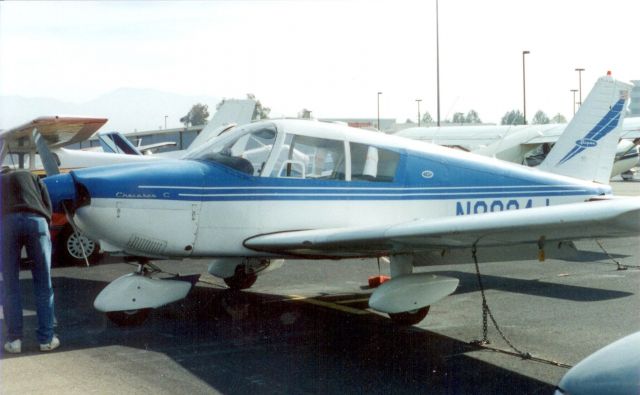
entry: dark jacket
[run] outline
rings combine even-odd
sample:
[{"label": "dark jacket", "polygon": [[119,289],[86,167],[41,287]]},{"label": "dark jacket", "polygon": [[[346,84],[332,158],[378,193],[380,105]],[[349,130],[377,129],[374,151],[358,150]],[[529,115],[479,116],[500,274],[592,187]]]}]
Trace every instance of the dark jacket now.
[{"label": "dark jacket", "polygon": [[49,195],[45,185],[37,176],[26,170],[15,170],[2,174],[1,188],[2,202],[2,215],[18,212],[31,212],[43,216],[49,224],[51,221],[51,203]]}]

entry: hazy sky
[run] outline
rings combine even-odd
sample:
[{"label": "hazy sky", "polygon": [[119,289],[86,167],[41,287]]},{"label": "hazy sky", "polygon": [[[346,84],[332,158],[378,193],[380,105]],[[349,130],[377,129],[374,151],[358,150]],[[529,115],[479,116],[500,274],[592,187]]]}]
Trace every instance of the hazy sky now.
[{"label": "hazy sky", "polygon": [[[264,1],[62,2],[0,2],[0,95],[18,95],[28,97],[48,97],[81,103],[122,87],[152,88],[177,93],[241,98],[251,91],[277,116],[293,116],[304,107],[312,110],[315,117],[376,117],[377,92],[381,90],[380,109],[382,118],[416,119],[416,98],[422,98],[421,109],[436,117],[436,55],[435,0],[405,1]],[[578,88],[577,66],[584,68],[582,82],[584,98],[598,77],[612,69],[614,77],[624,80],[640,79],[637,26],[640,15],[640,0],[579,1],[559,0],[439,0],[440,43],[441,119],[475,108],[484,122],[499,122],[506,111],[522,108],[522,50],[529,50],[526,60],[527,113],[529,120],[539,108],[551,116],[559,112],[570,118],[572,114],[572,88]]]}]

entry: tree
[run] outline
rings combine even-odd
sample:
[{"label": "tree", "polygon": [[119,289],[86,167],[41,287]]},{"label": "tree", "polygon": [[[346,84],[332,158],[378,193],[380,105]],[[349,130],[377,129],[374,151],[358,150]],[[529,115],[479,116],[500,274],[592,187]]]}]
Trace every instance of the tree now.
[{"label": "tree", "polygon": [[518,110],[511,110],[504,115],[501,121],[502,126],[503,125],[520,125],[524,124],[524,117],[522,113]]},{"label": "tree", "polygon": [[456,112],[453,116],[452,123],[462,124],[466,122],[466,119],[464,114],[460,112]]},{"label": "tree", "polygon": [[532,124],[546,124],[550,123],[550,120],[546,114],[541,110],[540,110],[535,113],[535,114],[532,120]]},{"label": "tree", "polygon": [[298,112],[298,118],[303,119],[311,119],[311,115],[312,111],[305,108],[302,109],[302,110]]},{"label": "tree", "polygon": [[207,119],[210,115],[208,111],[208,105],[199,103],[193,105],[189,112],[183,117],[179,120],[187,127],[190,125],[203,125],[207,123]]},{"label": "tree", "polygon": [[466,123],[478,124],[482,123],[481,119],[479,117],[478,113],[474,110],[470,110],[467,114],[465,120]]},{"label": "tree", "polygon": [[414,122],[409,118],[407,118],[405,122],[407,124],[413,124]]},{"label": "tree", "polygon": [[425,112],[422,117],[421,122],[421,123],[426,125],[434,123],[434,122],[431,116],[428,112]]},{"label": "tree", "polygon": [[268,119],[271,109],[267,107],[263,107],[262,103],[258,100],[256,98],[254,94],[248,93],[246,98],[252,100],[256,101],[256,104],[252,118],[252,120],[257,120]]},{"label": "tree", "polygon": [[562,114],[558,113],[551,119],[551,123],[567,123],[567,120]]}]

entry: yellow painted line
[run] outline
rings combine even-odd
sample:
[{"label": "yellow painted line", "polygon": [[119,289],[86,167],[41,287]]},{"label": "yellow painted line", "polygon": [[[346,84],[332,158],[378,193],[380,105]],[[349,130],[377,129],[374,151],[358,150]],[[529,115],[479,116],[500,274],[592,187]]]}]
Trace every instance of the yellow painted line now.
[{"label": "yellow painted line", "polygon": [[336,301],[335,303],[342,304],[347,304],[356,303],[367,302],[369,301],[369,297],[364,298],[354,299]]},{"label": "yellow painted line", "polygon": [[352,308],[347,306],[343,306],[335,303],[323,301],[298,295],[289,295],[289,300],[296,301],[300,301],[311,304],[329,308],[340,311],[356,315],[366,315],[370,313],[364,310]]}]

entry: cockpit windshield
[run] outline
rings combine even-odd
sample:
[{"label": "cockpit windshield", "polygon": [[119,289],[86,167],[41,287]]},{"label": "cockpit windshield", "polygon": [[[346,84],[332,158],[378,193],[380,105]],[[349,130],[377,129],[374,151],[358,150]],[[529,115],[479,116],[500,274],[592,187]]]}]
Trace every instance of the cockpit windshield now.
[{"label": "cockpit windshield", "polygon": [[244,125],[230,132],[215,139],[210,143],[185,156],[185,159],[204,160],[216,162],[248,174],[256,176],[260,175],[265,165],[275,143],[277,134],[275,125],[271,123],[264,123],[260,123]]}]

